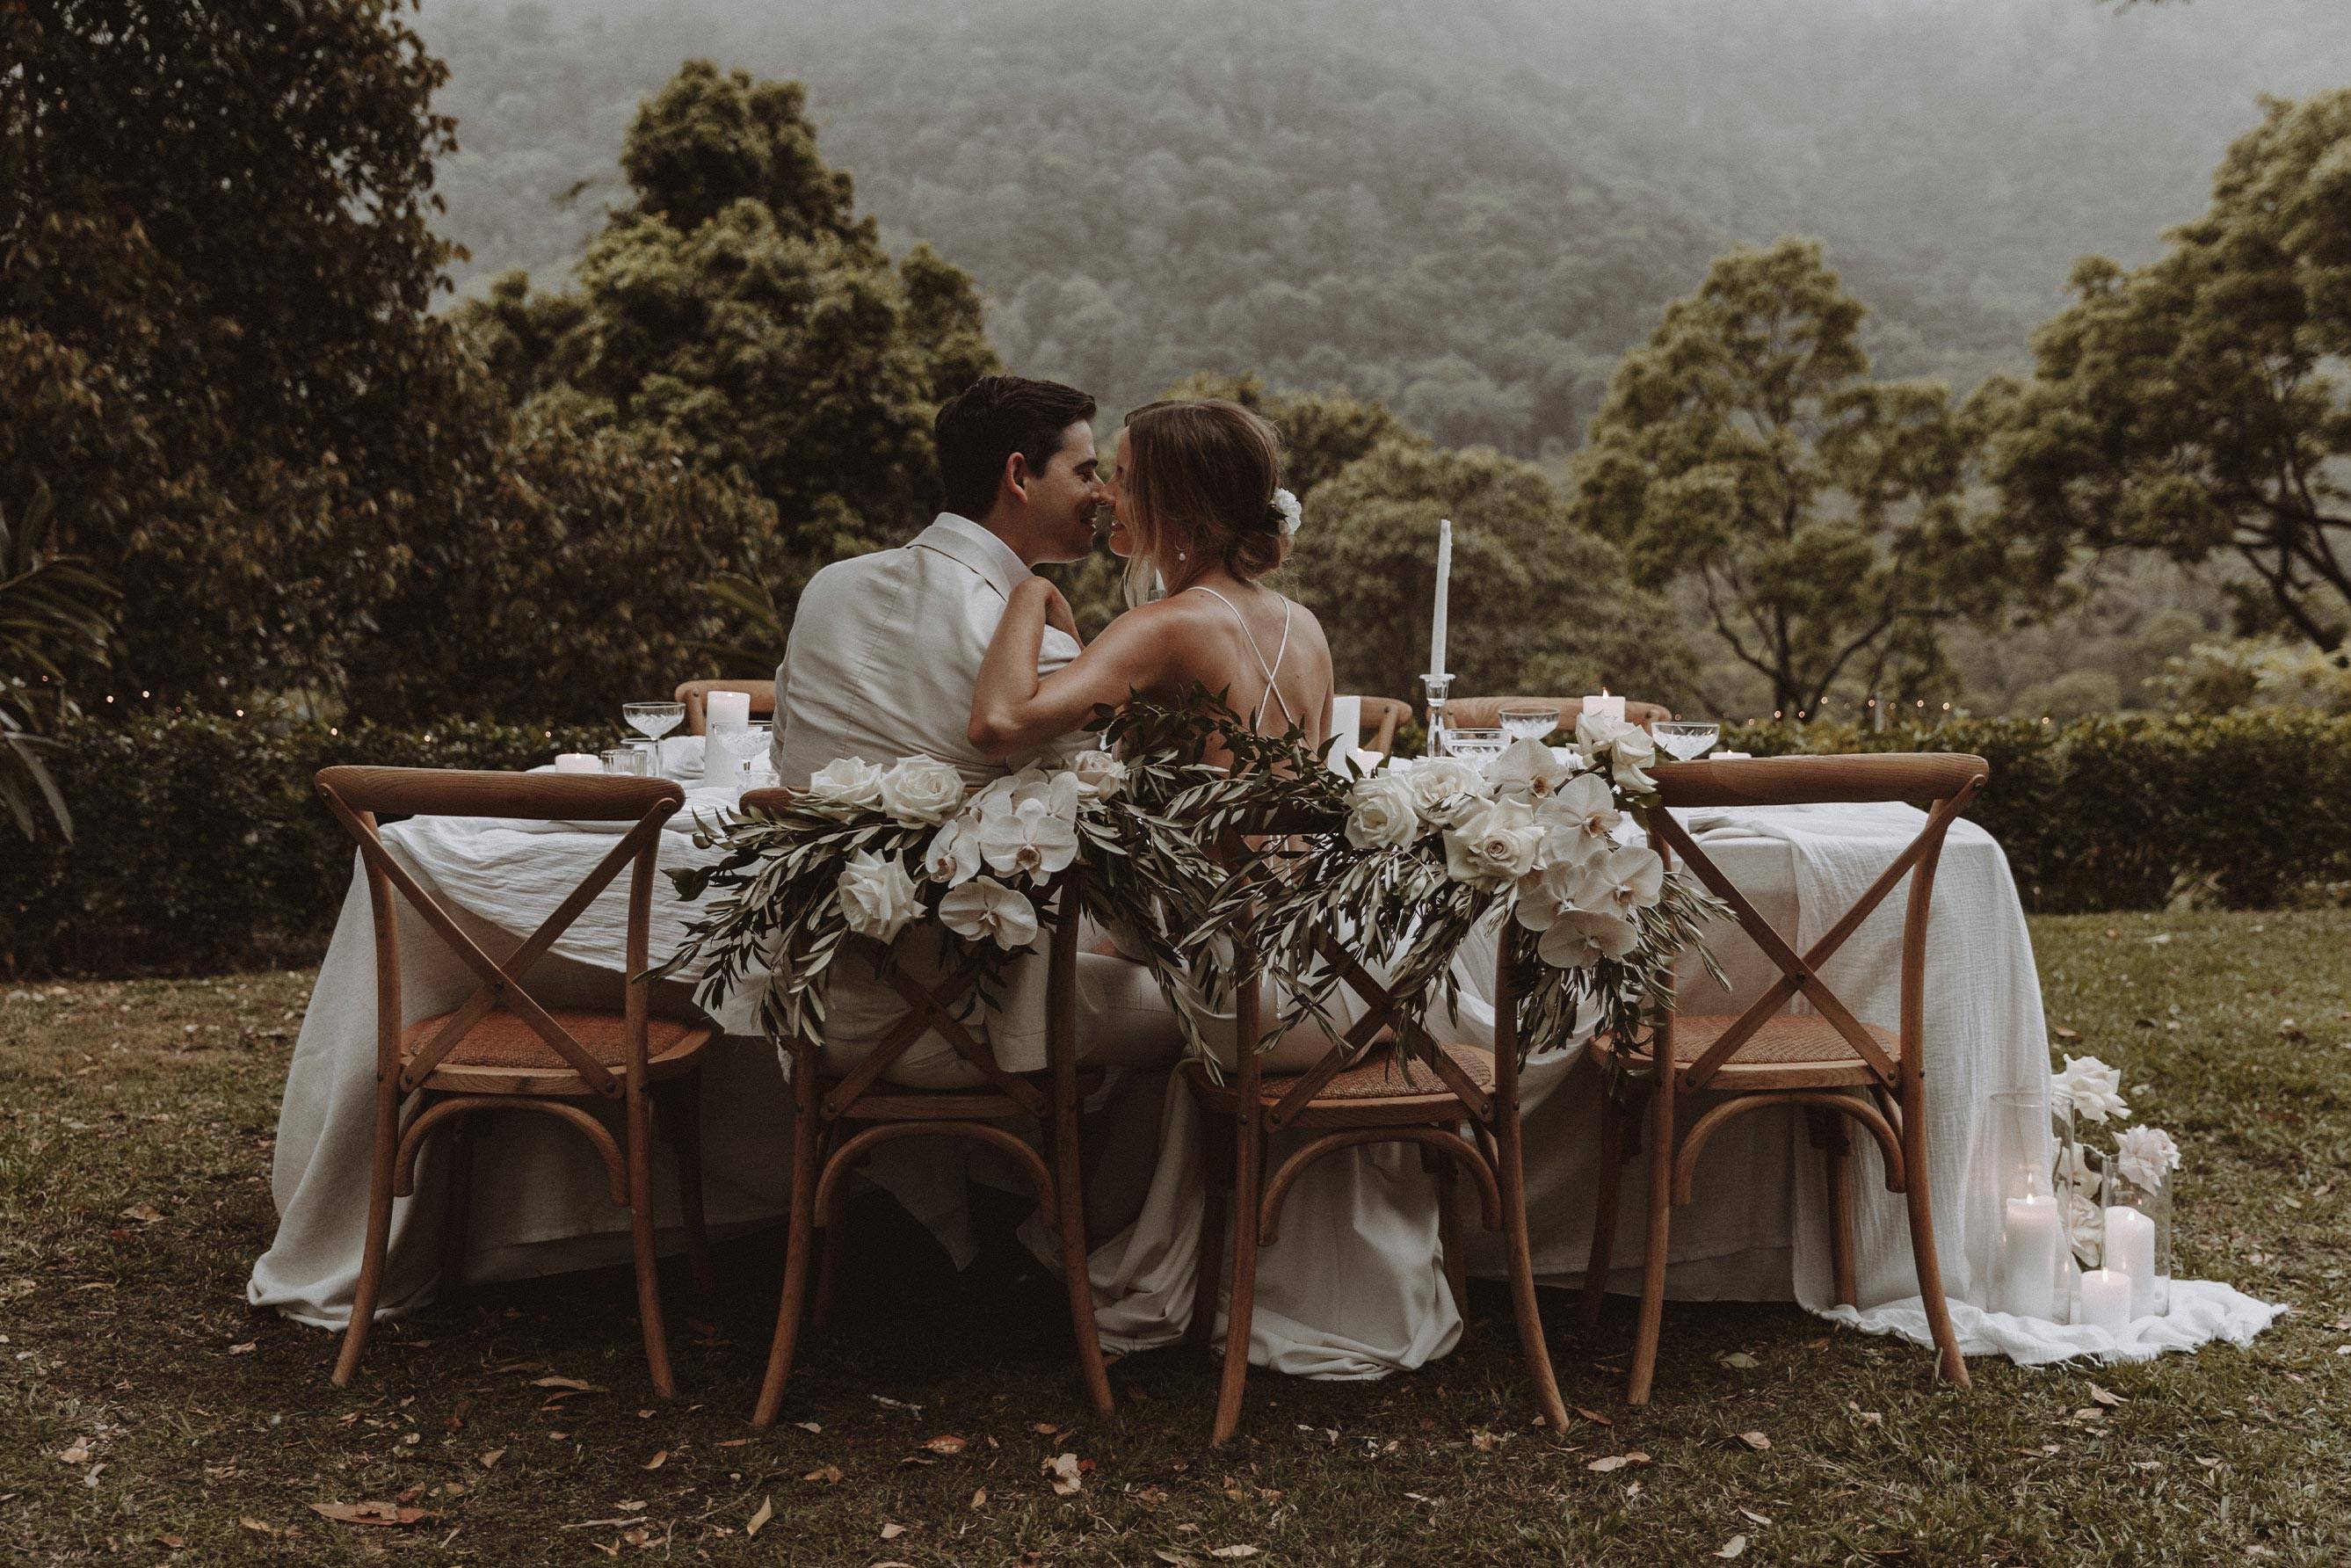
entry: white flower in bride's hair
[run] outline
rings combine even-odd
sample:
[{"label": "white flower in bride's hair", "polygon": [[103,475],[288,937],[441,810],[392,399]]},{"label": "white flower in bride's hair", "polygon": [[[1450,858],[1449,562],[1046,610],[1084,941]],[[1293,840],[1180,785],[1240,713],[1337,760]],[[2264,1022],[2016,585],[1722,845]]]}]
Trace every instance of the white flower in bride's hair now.
[{"label": "white flower in bride's hair", "polygon": [[1541,935],[1537,947],[1539,957],[1555,967],[1590,967],[1604,960],[1623,959],[1638,945],[1637,934],[1631,921],[1573,907],[1563,910]]},{"label": "white flower in bride's hair", "polygon": [[1575,768],[1556,759],[1549,747],[1537,739],[1522,738],[1513,741],[1488,768],[1486,777],[1498,797],[1521,800],[1539,808],[1577,774]]},{"label": "white flower in bride's hair", "polygon": [[2128,1116],[2128,1105],[2120,1092],[2120,1070],[2108,1066],[2097,1058],[2067,1058],[2053,1079],[2051,1091],[2052,1111],[2061,1114],[2072,1113],[2089,1123],[2101,1124]]},{"label": "white flower in bride's hair", "polygon": [[1448,878],[1474,888],[1495,889],[1514,882],[1532,870],[1545,833],[1530,807],[1519,800],[1502,800],[1481,803],[1460,814],[1444,834]]},{"label": "white flower in bride's hair", "polygon": [[1384,771],[1361,779],[1351,788],[1347,798],[1348,814],[1344,833],[1350,845],[1360,850],[1406,845],[1423,833],[1415,785],[1407,775]]},{"label": "white flower in bride's hair", "polygon": [[1302,508],[1296,496],[1286,488],[1276,488],[1270,505],[1270,509],[1277,521],[1278,531],[1284,539],[1294,538],[1302,519]]},{"label": "white flower in bride's hair", "polygon": [[1078,783],[1081,798],[1086,800],[1106,800],[1116,796],[1123,787],[1128,770],[1125,763],[1112,753],[1098,748],[1079,753],[1071,761],[1071,770]]},{"label": "white flower in bride's hair", "polygon": [[881,803],[883,771],[877,766],[861,759],[845,758],[835,759],[815,772],[809,780],[807,794],[819,802],[860,807],[873,807]]},{"label": "white flower in bride's hair", "polygon": [[980,821],[981,852],[988,866],[1000,875],[1024,874],[1037,881],[1059,873],[1071,865],[1077,851],[1075,778],[1066,774],[1060,777],[1068,783],[1066,811],[1055,810],[1062,791],[1033,795],[1007,809],[992,811]]},{"label": "white flower in bride's hair", "polygon": [[938,911],[940,921],[950,930],[970,940],[992,939],[1001,949],[1009,950],[1028,946],[1039,935],[1039,922],[1033,906],[1023,894],[984,875],[955,887],[942,898]]},{"label": "white flower in bride's hair", "polygon": [[1489,794],[1486,779],[1479,768],[1464,759],[1446,757],[1426,757],[1408,763],[1390,765],[1411,782],[1417,809],[1426,821],[1441,825],[1451,821],[1459,812],[1483,800]]},{"label": "white flower in bride's hair", "polygon": [[900,823],[906,826],[943,823],[960,810],[965,795],[961,773],[950,764],[925,757],[904,757],[881,775],[878,787],[880,806]]},{"label": "white flower in bride's hair", "polygon": [[2162,1129],[2142,1126],[2125,1130],[2116,1140],[2116,1165],[2122,1175],[2143,1190],[2151,1194],[2160,1188],[2165,1174],[2180,1167],[2180,1155],[2174,1140]]},{"label": "white flower in bride's hair", "polygon": [[1591,863],[1587,870],[1587,882],[1582,902],[1584,907],[1604,909],[1627,918],[1635,912],[1654,906],[1661,898],[1664,872],[1663,860],[1652,850],[1641,845],[1620,847],[1608,855]]},{"label": "white flower in bride's hair", "polygon": [[954,887],[970,880],[981,869],[982,862],[978,820],[967,813],[944,824],[923,852],[923,867],[929,879]]},{"label": "white flower in bride's hair", "polygon": [[870,851],[853,851],[839,878],[836,893],[849,927],[854,933],[883,942],[891,941],[920,913],[921,907],[913,881],[897,859],[884,859]]}]

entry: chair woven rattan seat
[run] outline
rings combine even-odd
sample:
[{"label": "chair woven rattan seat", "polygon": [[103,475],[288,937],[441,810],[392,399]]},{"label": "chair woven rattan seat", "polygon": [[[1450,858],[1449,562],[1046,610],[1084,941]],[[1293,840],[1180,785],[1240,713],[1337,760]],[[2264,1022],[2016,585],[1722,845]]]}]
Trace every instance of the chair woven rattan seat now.
[{"label": "chair woven rattan seat", "polygon": [[[1451,1099],[1450,1092],[1431,1067],[1417,1058],[1400,1060],[1382,1050],[1363,1061],[1334,1075],[1314,1096],[1314,1103],[1357,1102],[1387,1102],[1430,1097]],[[1447,1044],[1440,1048],[1480,1089],[1491,1090],[1494,1082],[1492,1058],[1486,1052],[1467,1045]],[[1222,1084],[1210,1080],[1205,1069],[1197,1061],[1186,1063],[1198,1091],[1213,1103],[1226,1107],[1234,1103],[1238,1091],[1229,1079]],[[1259,1086],[1259,1103],[1269,1106],[1278,1103],[1298,1083],[1298,1074],[1262,1077]]]},{"label": "chair woven rattan seat", "polygon": [[[1824,1019],[1814,1016],[1780,1013],[1766,1020],[1719,1069],[1708,1089],[1834,1086],[1871,1082],[1874,1075],[1850,1042]],[[1737,1020],[1735,1015],[1681,1015],[1674,1024],[1674,1058],[1677,1067],[1686,1067],[1700,1059]],[[1596,1034],[1587,1044],[1587,1055],[1604,1067],[1618,1053],[1613,1038]],[[1898,1035],[1876,1026],[1864,1024],[1890,1059],[1899,1061],[1901,1051]],[[1624,1053],[1625,1061],[1646,1071],[1651,1053],[1646,1048]]]},{"label": "chair woven rattan seat", "polygon": [[[588,1092],[573,1067],[518,1015],[499,1010],[481,1019],[434,1068],[426,1082],[457,1082],[469,1078],[554,1076],[580,1083],[577,1092]],[[712,1035],[709,1028],[657,1017],[647,1019],[647,1077],[657,1080],[685,1070]],[[619,1013],[549,1009],[549,1016],[576,1040],[594,1060],[609,1068],[624,1069],[627,1054],[624,1018]],[[413,1024],[403,1031],[402,1046],[403,1059],[418,1053],[434,1038],[451,1015],[444,1013]],[[543,1083],[538,1092],[560,1092],[559,1087]]]}]

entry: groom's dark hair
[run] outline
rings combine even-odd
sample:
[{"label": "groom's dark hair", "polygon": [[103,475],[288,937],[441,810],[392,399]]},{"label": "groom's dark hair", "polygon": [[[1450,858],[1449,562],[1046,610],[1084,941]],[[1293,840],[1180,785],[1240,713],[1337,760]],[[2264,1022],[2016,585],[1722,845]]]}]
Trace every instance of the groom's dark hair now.
[{"label": "groom's dark hair", "polygon": [[1011,453],[1021,452],[1031,472],[1041,472],[1060,447],[1063,432],[1071,424],[1093,417],[1097,404],[1091,395],[1060,383],[1005,374],[985,376],[941,405],[935,421],[935,444],[946,508],[976,520],[994,507],[999,481]]}]

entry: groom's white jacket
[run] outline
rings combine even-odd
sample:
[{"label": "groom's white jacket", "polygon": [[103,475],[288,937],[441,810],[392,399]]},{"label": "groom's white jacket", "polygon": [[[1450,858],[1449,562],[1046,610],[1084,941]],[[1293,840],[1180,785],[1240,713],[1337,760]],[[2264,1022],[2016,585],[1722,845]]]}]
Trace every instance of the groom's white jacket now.
[{"label": "groom's white jacket", "polygon": [[[774,755],[778,781],[797,789],[831,760],[851,757],[885,766],[911,754],[932,757],[956,765],[969,786],[981,785],[1028,759],[989,759],[972,747],[967,733],[977,672],[1013,589],[1029,571],[1018,554],[994,534],[962,516],[945,512],[908,545],[831,564],[815,574],[801,596],[783,661],[778,668]],[[1059,669],[1076,656],[1079,644],[1059,630],[1047,628],[1040,657],[1040,673]]]}]

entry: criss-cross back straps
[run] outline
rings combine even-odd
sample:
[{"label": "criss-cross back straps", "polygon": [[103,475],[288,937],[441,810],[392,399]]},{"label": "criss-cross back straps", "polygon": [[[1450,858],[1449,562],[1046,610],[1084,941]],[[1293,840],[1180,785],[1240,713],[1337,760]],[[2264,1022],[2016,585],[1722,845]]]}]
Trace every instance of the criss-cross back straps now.
[{"label": "criss-cross back straps", "polygon": [[1667,811],[1656,812],[1652,830],[1730,907],[1739,925],[1782,971],[1782,977],[1757,998],[1723,1034],[1679,1075],[1685,1091],[1700,1090],[1761,1025],[1801,992],[1851,1046],[1886,1089],[1896,1086],[1899,1070],[1870,1032],[1821,979],[1818,971],[1921,858],[1938,849],[1949,827],[1974,793],[1970,789],[1938,802],[1921,831],[1805,954],[1800,956]]},{"label": "criss-cross back straps", "polygon": [[1268,662],[1245,619],[1235,606],[1219,592],[1204,585],[1195,585],[1196,591],[1207,594],[1225,607],[1241,629],[1252,655],[1259,664],[1266,683],[1266,691],[1250,715],[1249,724],[1254,731],[1260,725],[1265,704],[1269,698],[1280,705],[1286,725],[1297,722],[1278,685],[1277,672],[1285,654],[1291,626],[1292,601],[1281,595],[1284,610],[1281,636],[1273,661]]}]

